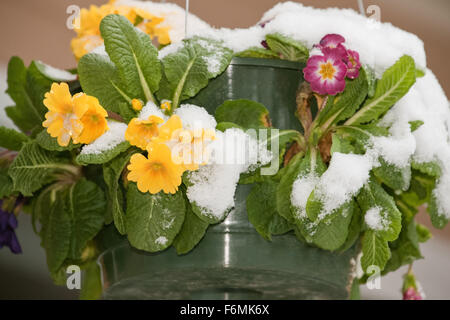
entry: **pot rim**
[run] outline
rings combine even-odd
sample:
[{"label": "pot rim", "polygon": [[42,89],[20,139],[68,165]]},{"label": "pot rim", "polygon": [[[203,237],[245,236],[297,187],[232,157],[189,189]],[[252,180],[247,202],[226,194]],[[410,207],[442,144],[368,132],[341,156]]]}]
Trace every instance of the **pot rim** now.
[{"label": "pot rim", "polygon": [[305,65],[304,63],[286,60],[276,59],[257,58],[241,57],[233,57],[229,65],[252,66],[260,66],[276,68],[282,69],[299,70],[301,71]]}]

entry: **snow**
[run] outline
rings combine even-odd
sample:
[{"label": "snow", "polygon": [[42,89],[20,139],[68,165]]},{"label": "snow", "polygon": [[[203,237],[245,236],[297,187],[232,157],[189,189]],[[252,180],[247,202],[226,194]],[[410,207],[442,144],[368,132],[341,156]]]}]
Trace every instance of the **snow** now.
[{"label": "snow", "polygon": [[178,115],[182,121],[184,129],[188,130],[192,130],[201,128],[206,129],[215,129],[217,123],[214,117],[207,112],[204,108],[195,105],[189,104],[182,104],[179,108],[175,109],[174,114]]},{"label": "snow", "polygon": [[209,165],[202,166],[196,171],[190,173],[188,179],[193,185],[188,187],[186,194],[191,203],[195,203],[205,214],[220,220],[224,218],[226,214],[234,205],[234,196],[237,184],[241,173],[251,170],[255,166],[263,165],[269,162],[272,157],[271,153],[253,137],[240,129],[233,128],[228,129],[224,132],[217,131],[215,140],[209,145],[211,154]]},{"label": "snow", "polygon": [[389,221],[385,218],[383,213],[379,207],[373,207],[368,210],[365,214],[365,221],[367,225],[368,225],[370,229],[377,231],[385,230],[388,226]]},{"label": "snow", "polygon": [[157,116],[163,119],[163,120],[167,120],[168,118],[156,104],[151,101],[149,101],[142,109],[139,114],[138,118],[141,120],[147,120],[151,116]]},{"label": "snow", "polygon": [[299,177],[293,184],[293,189],[296,191],[291,193],[291,202],[296,209],[296,214],[300,217],[306,217],[306,207],[307,201],[311,193],[319,181],[319,177],[312,173],[307,175]]},{"label": "snow", "polygon": [[77,79],[77,75],[69,72],[65,70],[59,69],[46,64],[38,60],[38,64],[42,66],[43,68],[42,72],[48,77],[53,80],[62,81],[74,81]]},{"label": "snow", "polygon": [[380,23],[368,18],[364,17],[352,9],[339,9],[335,8],[319,9],[292,2],[286,2],[278,4],[264,14],[260,21],[265,23],[264,29],[258,25],[245,29],[229,29],[225,28],[217,29],[207,29],[197,30],[194,34],[202,36],[209,36],[224,41],[225,45],[236,52],[242,51],[254,46],[261,47],[260,43],[264,38],[266,34],[279,33],[289,36],[304,43],[310,49],[325,35],[329,33],[338,33],[346,38],[346,47],[359,52],[362,63],[373,68],[378,77],[399,58],[405,54],[412,56],[419,68],[426,69],[426,59],[423,42],[414,34],[404,31],[388,23]]},{"label": "snow", "polygon": [[164,246],[168,241],[169,240],[165,237],[163,236],[158,237],[155,241],[156,244],[162,245]]},{"label": "snow", "polygon": [[100,45],[94,48],[90,53],[93,53],[108,57],[109,59],[109,56],[106,51],[104,44]]},{"label": "snow", "polygon": [[360,190],[369,178],[369,173],[374,164],[373,158],[367,155],[347,154],[336,152],[333,155],[328,168],[320,178],[319,183],[317,184],[315,196],[324,200],[324,212],[327,214],[338,208],[345,203]]},{"label": "snow", "polygon": [[128,126],[124,123],[118,122],[110,120],[108,123],[109,130],[107,131],[93,142],[84,146],[79,154],[99,154],[105,151],[112,149],[119,144],[125,141],[125,132]]}]

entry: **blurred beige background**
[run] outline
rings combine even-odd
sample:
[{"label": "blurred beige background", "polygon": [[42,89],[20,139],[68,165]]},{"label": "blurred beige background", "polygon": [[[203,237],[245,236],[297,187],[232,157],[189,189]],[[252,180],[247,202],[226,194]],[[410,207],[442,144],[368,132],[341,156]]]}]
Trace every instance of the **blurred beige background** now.
[{"label": "blurred beige background", "polygon": [[[33,59],[43,61],[56,67],[65,68],[75,67],[75,61],[70,49],[70,40],[75,34],[65,26],[68,15],[65,9],[70,5],[78,5],[85,8],[92,4],[103,4],[108,0],[0,0],[0,7],[0,117],[0,124],[9,124],[2,109],[11,102],[3,93],[6,88],[5,81],[6,65],[11,55],[18,55],[28,63]],[[436,74],[448,96],[450,96],[450,77],[448,56],[450,51],[450,0],[364,0],[365,6],[376,4],[381,8],[381,20],[416,34],[424,41],[427,54],[428,66]],[[33,234],[28,216],[22,215],[19,220],[18,236],[25,254],[17,256],[11,255],[7,248],[0,250],[0,298],[76,298],[76,292],[53,286],[47,272],[44,254],[38,237]],[[450,225],[443,230],[435,230],[430,225],[428,216],[422,212],[418,219],[431,228],[435,237],[423,246],[423,253],[426,259],[415,263],[415,269],[430,299],[450,299],[450,277],[447,273],[450,268]],[[263,13],[280,1],[272,0],[190,0],[190,11],[213,26],[222,27],[247,27],[255,24],[261,17]],[[396,299],[400,298],[401,277],[404,269],[383,279],[382,290],[370,290],[363,288],[363,297],[367,298]],[[304,0],[299,2],[321,8],[332,7],[352,8],[358,10],[357,0]],[[184,0],[166,0],[184,6]]]}]

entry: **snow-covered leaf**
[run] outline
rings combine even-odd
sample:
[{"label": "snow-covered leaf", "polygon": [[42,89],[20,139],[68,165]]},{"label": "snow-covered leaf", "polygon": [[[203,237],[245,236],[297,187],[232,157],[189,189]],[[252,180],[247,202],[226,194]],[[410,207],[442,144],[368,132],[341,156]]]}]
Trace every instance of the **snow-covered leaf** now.
[{"label": "snow-covered leaf", "polygon": [[173,108],[177,108],[181,101],[185,100],[194,96],[203,88],[207,86],[208,80],[214,78],[224,71],[230,62],[232,57],[232,51],[224,46],[218,41],[202,38],[195,37],[183,41],[183,46],[176,52],[166,55],[162,60],[164,70],[158,94],[158,98],[162,100],[166,99],[172,101]]},{"label": "snow-covered leaf", "polygon": [[275,52],[269,49],[267,49],[259,47],[253,47],[246,50],[240,52],[236,54],[237,57],[254,58],[277,59],[280,59],[280,56]]},{"label": "snow-covered leaf", "polygon": [[309,56],[309,51],[305,45],[299,41],[295,40],[291,38],[278,33],[266,35],[266,40],[267,44],[272,51],[280,55],[282,59],[293,61],[302,62],[306,62]]},{"label": "snow-covered leaf", "polygon": [[128,141],[123,141],[112,148],[106,150],[99,153],[82,153],[78,155],[76,159],[77,163],[84,165],[93,164],[102,164],[110,161],[120,154],[128,149],[130,145]]}]

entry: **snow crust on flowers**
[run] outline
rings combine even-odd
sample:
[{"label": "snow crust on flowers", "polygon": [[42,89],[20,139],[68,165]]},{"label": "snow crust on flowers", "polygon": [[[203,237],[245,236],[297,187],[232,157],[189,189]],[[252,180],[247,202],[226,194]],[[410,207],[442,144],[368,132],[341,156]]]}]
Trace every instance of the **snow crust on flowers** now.
[{"label": "snow crust on flowers", "polygon": [[138,118],[141,120],[146,120],[151,116],[156,116],[161,118],[166,121],[168,118],[156,104],[150,101],[142,108],[142,109],[139,114]]},{"label": "snow crust on flowers", "polygon": [[[147,1],[125,0],[118,0],[115,5],[124,5],[142,9],[147,11],[154,15],[163,17],[166,19],[157,26],[160,27],[170,27],[169,34],[171,43],[175,43],[181,41],[185,36],[185,10],[176,4],[170,3],[163,3]],[[187,29],[189,34],[192,32],[211,28],[208,24],[193,14],[189,12]]]},{"label": "snow crust on flowers", "polygon": [[271,153],[255,139],[240,129],[233,128],[228,129],[224,132],[216,131],[216,139],[209,146],[211,151],[210,164],[202,166],[196,171],[189,173],[188,178],[192,185],[187,188],[187,196],[191,203],[195,203],[199,207],[207,214],[219,219],[223,219],[228,211],[233,207],[235,202],[234,196],[240,174],[253,168],[268,163],[272,157]]},{"label": "snow crust on flowers", "polygon": [[383,213],[379,207],[373,207],[368,210],[365,214],[365,222],[369,227],[370,229],[378,231],[383,230],[385,230],[388,226],[389,221],[383,216]]},{"label": "snow crust on flowers", "polygon": [[41,64],[44,68],[43,73],[52,79],[62,81],[73,81],[77,79],[77,75],[71,73],[65,70],[59,69],[46,64],[40,61],[39,60],[39,64]]},{"label": "snow crust on flowers", "polygon": [[182,104],[179,108],[175,109],[174,114],[178,115],[181,119],[183,124],[183,128],[188,130],[201,129],[199,128],[208,129],[215,129],[217,123],[214,117],[211,115],[202,107],[191,104]]},{"label": "snow crust on flowers", "polygon": [[259,47],[266,34],[280,33],[302,42],[310,49],[326,34],[339,34],[345,37],[347,47],[358,52],[362,63],[373,68],[377,77],[381,77],[382,73],[404,54],[412,56],[419,68],[424,69],[426,65],[426,59],[423,42],[415,35],[395,27],[389,23],[381,23],[362,16],[352,9],[339,9],[335,8],[319,9],[292,2],[285,2],[278,4],[264,14],[259,23],[264,23],[264,28],[258,25],[247,29],[212,29],[200,30],[194,33],[199,35],[210,36],[224,41],[225,45],[236,52],[242,51],[254,46]]},{"label": "snow crust on flowers", "polygon": [[119,144],[125,141],[125,132],[128,126],[124,123],[113,121],[108,121],[109,130],[102,135],[90,144],[84,145],[80,153],[81,154],[99,154],[105,151],[112,149]]}]

